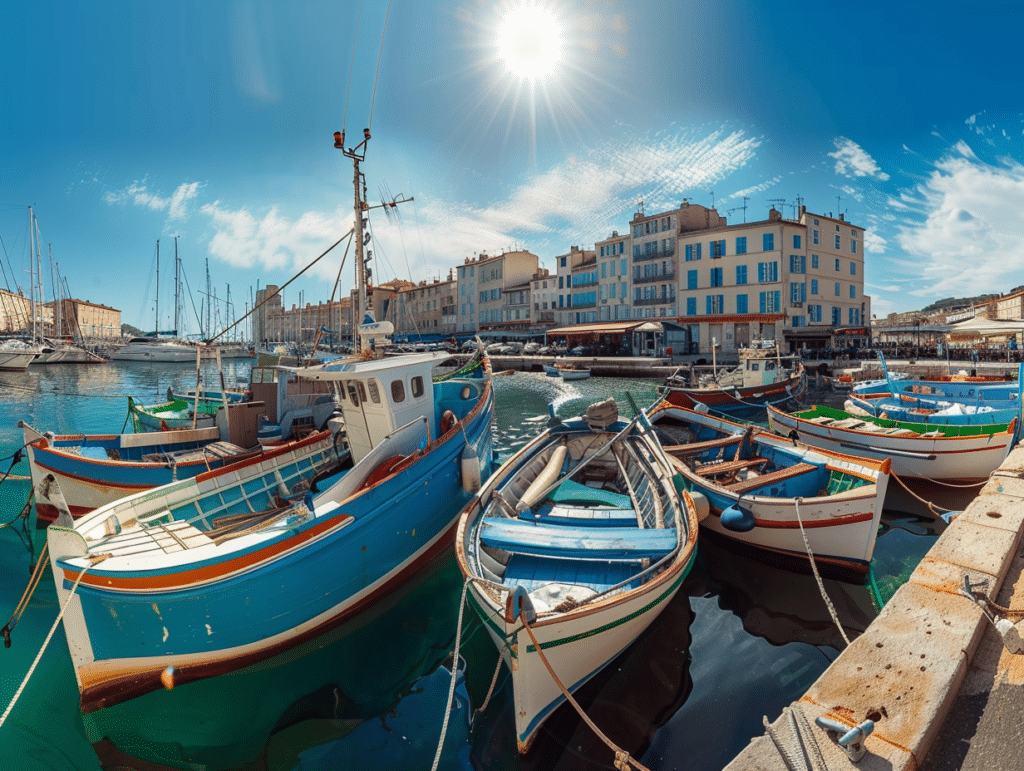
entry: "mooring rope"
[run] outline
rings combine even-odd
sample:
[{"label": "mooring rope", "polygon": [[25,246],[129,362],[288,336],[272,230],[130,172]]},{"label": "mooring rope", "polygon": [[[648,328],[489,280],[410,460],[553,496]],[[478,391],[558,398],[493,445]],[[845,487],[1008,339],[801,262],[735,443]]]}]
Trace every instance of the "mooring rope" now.
[{"label": "mooring rope", "polygon": [[447,732],[456,685],[463,619],[467,593],[472,577],[467,577],[464,582],[459,607],[457,626],[454,645],[452,672],[445,712],[438,744],[430,771],[437,771],[439,764]]},{"label": "mooring rope", "polygon": [[0,635],[4,636],[4,648],[11,648],[11,633],[19,621],[33,594],[40,581],[46,565],[46,556],[48,544],[44,544],[42,551],[21,598],[8,621],[0,631]]},{"label": "mooring rope", "polygon": [[483,713],[488,705],[494,692],[498,677],[500,672],[504,654],[508,646],[507,640],[503,645],[499,652],[496,665],[488,691],[480,707],[475,710],[473,714],[473,721],[475,721],[476,716]]},{"label": "mooring rope", "polygon": [[931,513],[937,516],[941,516],[954,510],[950,509],[942,510],[932,502],[925,499],[911,490],[907,485],[897,474],[890,472],[890,478],[895,479],[905,491],[920,502],[926,505]]},{"label": "mooring rope", "polygon": [[827,767],[822,753],[807,718],[798,702],[784,709],[796,747],[777,732],[764,716],[763,723],[766,732],[778,750],[789,771],[826,771]]},{"label": "mooring rope", "polygon": [[[0,729],[3,726],[23,692],[40,661],[65,613],[71,602],[78,587],[86,572],[92,567],[110,556],[109,554],[97,558],[88,565],[81,571],[72,587],[70,592],[41,647],[27,673],[2,716],[0,716]],[[40,563],[44,562],[40,558]]]},{"label": "mooring rope", "polygon": [[833,604],[830,599],[825,588],[819,572],[816,563],[800,514],[799,505],[802,498],[798,497],[794,499],[795,511],[803,540],[810,562],[813,574],[817,583],[820,593],[826,605],[832,619],[837,627],[842,638],[849,647],[850,641],[839,619]]},{"label": "mooring rope", "polygon": [[611,749],[615,756],[614,767],[622,771],[633,767],[641,771],[650,771],[647,767],[632,757],[613,742],[597,727],[562,683],[554,671],[543,651],[527,620],[525,608],[520,613],[520,619],[536,650],[537,654],[565,698],[573,707],[584,721],[604,744]]}]

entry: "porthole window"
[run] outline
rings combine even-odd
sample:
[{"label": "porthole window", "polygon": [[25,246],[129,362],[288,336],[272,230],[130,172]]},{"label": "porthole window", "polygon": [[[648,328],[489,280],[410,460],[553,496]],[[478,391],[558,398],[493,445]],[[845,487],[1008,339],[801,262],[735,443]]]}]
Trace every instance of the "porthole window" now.
[{"label": "porthole window", "polygon": [[472,395],[472,388],[468,385],[464,385],[461,391],[461,398],[464,400],[468,400]]},{"label": "porthole window", "polygon": [[411,386],[412,396],[415,398],[422,396],[424,392],[423,380],[421,376],[416,376],[411,379]]},{"label": "porthole window", "polygon": [[400,403],[404,401],[405,397],[405,392],[403,380],[394,380],[391,384],[391,389],[392,401],[395,403]]}]

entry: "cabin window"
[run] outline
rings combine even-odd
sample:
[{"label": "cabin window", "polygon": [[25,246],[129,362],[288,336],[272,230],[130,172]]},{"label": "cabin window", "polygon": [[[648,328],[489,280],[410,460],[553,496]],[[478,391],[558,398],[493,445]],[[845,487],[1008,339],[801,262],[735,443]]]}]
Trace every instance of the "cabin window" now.
[{"label": "cabin window", "polygon": [[392,401],[396,403],[404,402],[405,396],[404,382],[401,379],[392,381],[391,386]]},{"label": "cabin window", "polygon": [[759,371],[760,367],[760,365],[758,362],[754,362],[750,364],[750,367],[751,371]]},{"label": "cabin window", "polygon": [[359,397],[362,402],[366,402],[367,400],[366,392],[364,384],[362,381],[358,381],[358,387]]},{"label": "cabin window", "polygon": [[422,396],[424,392],[424,386],[422,376],[416,376],[411,379],[411,386],[412,396],[415,398]]},{"label": "cabin window", "polygon": [[370,400],[375,404],[380,404],[381,400],[378,386],[376,380],[369,380],[367,384],[369,392]]},{"label": "cabin window", "polygon": [[765,371],[771,371],[775,370],[775,362],[766,362],[765,365]]},{"label": "cabin window", "polygon": [[355,381],[348,381],[347,386],[350,401],[357,407],[360,405],[360,396],[357,390],[356,383]]}]

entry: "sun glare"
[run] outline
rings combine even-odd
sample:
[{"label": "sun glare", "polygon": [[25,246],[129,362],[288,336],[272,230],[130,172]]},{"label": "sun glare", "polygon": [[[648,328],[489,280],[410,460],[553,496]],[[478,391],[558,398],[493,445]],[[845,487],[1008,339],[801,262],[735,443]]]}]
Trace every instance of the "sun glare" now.
[{"label": "sun glare", "polygon": [[551,75],[561,58],[561,26],[557,18],[547,9],[535,4],[524,3],[516,6],[505,13],[498,28],[498,55],[505,61],[508,71],[520,78],[532,80],[543,79]]}]

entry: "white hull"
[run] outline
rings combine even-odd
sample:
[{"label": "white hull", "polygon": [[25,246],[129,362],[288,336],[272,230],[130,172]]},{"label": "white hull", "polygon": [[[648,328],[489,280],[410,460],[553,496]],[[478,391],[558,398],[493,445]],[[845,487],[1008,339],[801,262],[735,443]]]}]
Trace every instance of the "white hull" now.
[{"label": "white hull", "polygon": [[158,349],[126,351],[122,350],[115,353],[109,358],[113,360],[124,361],[141,361],[174,363],[185,362],[195,362],[196,358],[195,349],[183,347],[179,349]]},{"label": "white hull", "polygon": [[[546,620],[538,619],[532,628],[550,665],[562,683],[571,693],[575,691],[636,640],[675,596],[686,574],[685,564],[665,575],[667,579],[652,582],[626,600],[616,597],[594,605],[585,613],[569,614]],[[506,648],[502,658],[512,675],[517,743],[520,752],[526,752],[535,738],[540,725],[566,699],[544,664],[518,618],[511,624],[503,620],[504,607],[476,584],[471,584],[472,599],[500,624],[500,629],[489,623],[485,626],[498,649],[518,633],[518,643],[512,648]]]},{"label": "white hull", "polygon": [[769,425],[780,435],[796,429],[802,442],[828,450],[876,460],[890,459],[892,472],[902,477],[948,482],[967,483],[986,480],[1001,463],[1013,446],[1012,433],[956,437],[895,436],[848,428],[826,426],[769,409]]},{"label": "white hull", "polygon": [[32,352],[16,353],[11,353],[0,351],[0,370],[25,371],[35,358],[37,354]]}]

